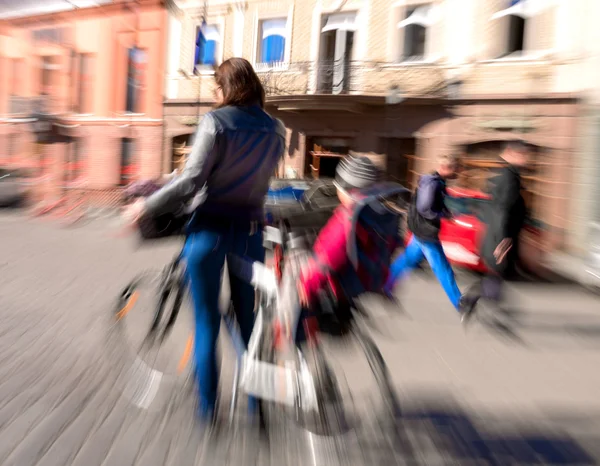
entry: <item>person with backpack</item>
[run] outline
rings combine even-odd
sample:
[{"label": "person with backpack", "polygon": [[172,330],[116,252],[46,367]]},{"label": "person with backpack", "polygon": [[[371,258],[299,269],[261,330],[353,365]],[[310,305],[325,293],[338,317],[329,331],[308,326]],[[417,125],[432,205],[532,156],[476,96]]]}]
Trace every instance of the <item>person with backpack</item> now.
[{"label": "person with backpack", "polygon": [[413,235],[403,254],[396,259],[391,267],[390,277],[385,287],[386,294],[391,297],[396,283],[426,259],[455,309],[460,313],[462,322],[466,323],[473,312],[478,298],[470,295],[463,295],[457,285],[454,273],[445,255],[439,236],[442,219],[452,217],[444,202],[447,194],[446,189],[446,181],[455,178],[458,166],[457,158],[449,154],[439,158],[437,171],[429,175],[424,175],[419,179],[418,186],[411,200],[408,213],[408,227]]},{"label": "person with backpack", "polygon": [[[368,157],[349,155],[338,164],[334,181],[341,204],[337,207],[332,216],[320,232],[309,256],[300,267],[299,272],[284,277],[280,317],[274,325],[288,337],[295,335],[295,326],[298,322],[301,310],[309,310],[320,305],[319,301],[325,291],[333,298],[335,311],[341,320],[350,319],[350,310],[353,299],[366,292],[382,292],[387,279],[394,252],[401,243],[399,232],[400,214],[380,200],[395,187],[381,185],[382,173]],[[302,326],[297,329],[302,332]]]}]

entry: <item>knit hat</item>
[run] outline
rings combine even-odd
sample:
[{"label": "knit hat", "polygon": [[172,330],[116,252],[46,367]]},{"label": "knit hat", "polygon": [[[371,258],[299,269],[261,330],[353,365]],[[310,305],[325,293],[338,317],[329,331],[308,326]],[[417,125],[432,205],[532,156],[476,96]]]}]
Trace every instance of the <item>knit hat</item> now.
[{"label": "knit hat", "polygon": [[334,184],[339,188],[345,190],[366,188],[381,180],[382,176],[381,172],[369,158],[365,156],[357,156],[349,155],[340,161],[336,169],[336,174]]}]

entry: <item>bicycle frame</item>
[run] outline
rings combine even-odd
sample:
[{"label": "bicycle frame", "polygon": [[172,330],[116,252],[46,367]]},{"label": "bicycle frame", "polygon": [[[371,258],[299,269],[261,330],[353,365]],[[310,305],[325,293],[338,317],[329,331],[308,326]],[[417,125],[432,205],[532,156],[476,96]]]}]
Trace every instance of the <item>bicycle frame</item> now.
[{"label": "bicycle frame", "polygon": [[[265,337],[265,331],[279,302],[279,278],[276,272],[261,263],[230,255],[227,259],[231,272],[255,288],[259,296],[255,322],[247,349],[231,307],[222,316],[235,349],[237,362],[234,372],[232,396],[229,412],[229,421],[233,422],[239,395],[238,391],[241,387],[248,395],[293,406],[301,410],[319,409],[313,379],[302,353],[296,349],[300,366],[293,370],[275,365],[265,361],[259,361],[257,357]],[[163,271],[158,303],[149,333],[146,338],[164,340],[174,326],[187,288],[184,276],[180,269],[183,259],[181,251],[177,256]],[[390,412],[396,415],[399,411],[399,404],[394,392],[387,367],[376,345],[370,336],[359,328],[355,328],[352,332],[363,351]],[[280,247],[284,256],[286,248],[286,229],[283,224],[280,228],[266,227],[264,233],[265,242],[276,247]],[[176,294],[174,302],[161,335],[156,333],[164,316],[167,300],[174,290]],[[311,336],[318,331],[318,327],[313,324],[307,337],[314,351],[319,347],[319,341]],[[297,322],[292,323],[295,330]]]}]

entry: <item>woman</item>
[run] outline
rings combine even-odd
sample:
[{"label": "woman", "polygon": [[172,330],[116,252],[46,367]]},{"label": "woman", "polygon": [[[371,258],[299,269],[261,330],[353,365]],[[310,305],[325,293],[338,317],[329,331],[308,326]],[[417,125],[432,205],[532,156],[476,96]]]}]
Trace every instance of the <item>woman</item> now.
[{"label": "woman", "polygon": [[[183,251],[194,305],[196,326],[195,339],[195,367],[199,391],[199,415],[209,423],[214,415],[217,394],[218,376],[216,345],[220,327],[219,296],[222,269],[228,254],[244,255],[255,261],[264,261],[262,238],[263,207],[271,176],[284,152],[285,144],[285,129],[281,122],[269,116],[264,110],[265,92],[250,63],[244,59],[232,58],[221,64],[215,72],[217,105],[215,109],[204,116],[197,130],[194,144],[182,174],[170,184],[132,208],[130,214],[136,223],[143,215],[156,215],[176,211],[193,199],[196,206],[188,228],[188,235]],[[253,287],[230,274],[231,298],[243,337],[247,345],[253,328],[255,296]]]}]

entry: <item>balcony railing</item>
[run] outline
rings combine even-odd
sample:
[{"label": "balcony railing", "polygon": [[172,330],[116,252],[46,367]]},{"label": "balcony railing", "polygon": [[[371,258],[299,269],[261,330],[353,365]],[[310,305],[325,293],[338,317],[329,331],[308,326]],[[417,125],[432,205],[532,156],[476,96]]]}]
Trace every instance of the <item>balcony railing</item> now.
[{"label": "balcony railing", "polygon": [[403,66],[391,63],[367,61],[331,60],[315,62],[297,62],[280,64],[266,69],[263,65],[256,67],[266,92],[268,96],[297,95],[306,94],[365,94],[384,95],[390,92],[390,88],[399,88],[404,95],[417,96],[441,96],[447,94],[447,83],[441,68],[434,65],[412,66]]},{"label": "balcony railing", "polygon": [[55,99],[48,95],[44,95],[40,96],[30,97],[10,96],[8,110],[10,116],[25,116],[43,113],[51,113],[54,107]]}]

